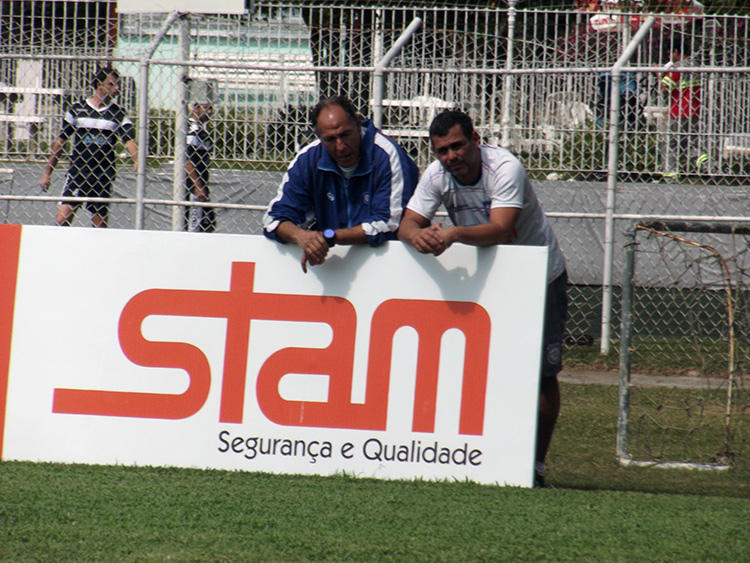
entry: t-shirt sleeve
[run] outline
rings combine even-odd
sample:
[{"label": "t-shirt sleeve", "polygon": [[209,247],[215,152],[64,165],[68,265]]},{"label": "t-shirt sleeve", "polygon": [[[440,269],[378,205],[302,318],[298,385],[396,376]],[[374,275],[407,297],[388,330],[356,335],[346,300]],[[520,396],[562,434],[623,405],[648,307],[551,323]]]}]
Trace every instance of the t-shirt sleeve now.
[{"label": "t-shirt sleeve", "polygon": [[122,142],[126,142],[130,141],[135,140],[135,129],[132,120],[126,115],[122,119],[120,130],[119,132]]},{"label": "t-shirt sleeve", "polygon": [[490,189],[490,208],[513,207],[522,208],[524,199],[524,188],[527,178],[525,170],[522,164],[518,161],[514,159],[505,162],[493,173],[489,187]]},{"label": "t-shirt sleeve", "polygon": [[415,190],[406,207],[431,221],[442,202],[441,195],[441,182],[445,180],[444,175],[445,173],[441,166],[437,167],[434,163],[427,168],[420,179]]}]

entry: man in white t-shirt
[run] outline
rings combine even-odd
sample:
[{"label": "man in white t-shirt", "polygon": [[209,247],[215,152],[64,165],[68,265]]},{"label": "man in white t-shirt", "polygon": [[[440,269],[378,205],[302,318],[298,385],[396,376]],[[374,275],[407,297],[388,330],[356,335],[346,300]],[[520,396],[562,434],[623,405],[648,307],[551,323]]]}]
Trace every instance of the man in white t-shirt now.
[{"label": "man in white t-shirt", "polygon": [[[544,463],[560,407],[560,399],[557,375],[562,368],[562,344],[567,313],[567,277],[564,258],[548,220],[537,199],[523,166],[513,154],[503,148],[481,144],[479,135],[469,117],[461,111],[449,110],[436,116],[429,128],[433,151],[437,159],[428,166],[406,208],[399,230],[399,238],[422,253],[439,255],[456,242],[476,246],[489,246],[499,244],[514,244],[549,247],[547,286],[536,455],[536,486],[544,486]],[[430,224],[441,203],[445,207],[454,226],[444,226],[440,223]]]}]

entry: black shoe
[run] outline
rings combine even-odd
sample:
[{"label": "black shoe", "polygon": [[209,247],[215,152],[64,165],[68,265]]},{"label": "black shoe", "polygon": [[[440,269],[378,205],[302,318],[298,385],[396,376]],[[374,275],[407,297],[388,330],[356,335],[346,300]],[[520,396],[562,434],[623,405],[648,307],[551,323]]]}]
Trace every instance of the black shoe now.
[{"label": "black shoe", "polygon": [[534,488],[545,488],[546,486],[545,477],[542,473],[535,472],[534,481]]},{"label": "black shoe", "polygon": [[564,340],[565,344],[569,346],[591,346],[594,342],[594,338],[590,335],[578,333],[570,333],[565,335]]}]

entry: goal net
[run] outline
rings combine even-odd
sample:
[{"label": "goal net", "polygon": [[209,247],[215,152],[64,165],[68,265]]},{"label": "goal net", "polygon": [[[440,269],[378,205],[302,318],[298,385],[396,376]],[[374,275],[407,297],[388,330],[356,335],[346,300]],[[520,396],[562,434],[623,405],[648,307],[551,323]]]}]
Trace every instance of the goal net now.
[{"label": "goal net", "polygon": [[626,236],[626,256],[623,284],[617,452],[619,462],[624,465],[651,465],[708,469],[727,469],[740,455],[746,454],[750,437],[750,394],[747,386],[750,367],[750,225],[696,222],[639,222]]}]

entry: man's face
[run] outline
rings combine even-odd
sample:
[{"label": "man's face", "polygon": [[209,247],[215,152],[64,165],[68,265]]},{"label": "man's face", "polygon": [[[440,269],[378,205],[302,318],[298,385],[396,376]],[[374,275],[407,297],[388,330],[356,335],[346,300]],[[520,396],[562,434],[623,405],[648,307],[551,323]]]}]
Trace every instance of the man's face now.
[{"label": "man's face", "polygon": [[107,102],[115,97],[119,91],[119,84],[117,78],[113,75],[108,75],[104,82],[100,83],[98,87],[98,92],[100,99],[106,103]]},{"label": "man's face", "polygon": [[213,106],[208,103],[198,103],[194,105],[193,113],[194,118],[200,122],[205,122],[209,120],[213,112]]},{"label": "man's face", "polygon": [[322,144],[336,162],[342,167],[349,167],[355,164],[359,156],[361,141],[361,127],[359,120],[355,121],[339,106],[332,105],[323,108],[318,117],[317,124],[317,132]]},{"label": "man's face", "polygon": [[433,152],[445,169],[449,172],[460,182],[464,184],[471,184],[478,178],[481,170],[481,152],[479,148],[480,137],[476,131],[472,133],[471,138],[467,138],[463,133],[460,125],[456,124],[449,130],[447,135],[443,137],[432,136]]}]

